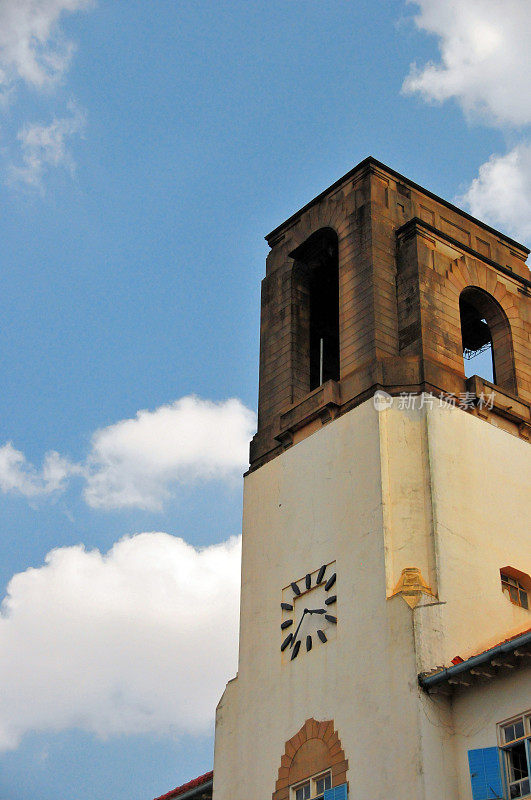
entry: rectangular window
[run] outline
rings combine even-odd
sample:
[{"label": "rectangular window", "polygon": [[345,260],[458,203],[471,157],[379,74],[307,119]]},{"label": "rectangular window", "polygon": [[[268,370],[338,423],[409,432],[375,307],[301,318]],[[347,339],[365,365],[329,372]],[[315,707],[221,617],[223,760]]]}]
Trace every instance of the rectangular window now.
[{"label": "rectangular window", "polygon": [[515,578],[502,572],[501,577],[502,590],[509,598],[512,603],[526,609],[529,609],[528,596],[527,591],[521,583]]},{"label": "rectangular window", "polygon": [[315,779],[316,791],[319,798],[323,795],[324,791],[331,788],[331,773],[327,773]]},{"label": "rectangular window", "polygon": [[312,777],[304,782],[291,787],[291,796],[292,800],[323,800],[325,791],[331,788],[332,784],[331,775],[331,771],[324,772]]},{"label": "rectangular window", "polygon": [[295,800],[308,800],[310,797],[310,781],[298,787],[295,791]]},{"label": "rectangular window", "polygon": [[531,795],[531,713],[527,713],[503,723],[498,726],[500,747],[501,749],[509,800],[527,797]]}]

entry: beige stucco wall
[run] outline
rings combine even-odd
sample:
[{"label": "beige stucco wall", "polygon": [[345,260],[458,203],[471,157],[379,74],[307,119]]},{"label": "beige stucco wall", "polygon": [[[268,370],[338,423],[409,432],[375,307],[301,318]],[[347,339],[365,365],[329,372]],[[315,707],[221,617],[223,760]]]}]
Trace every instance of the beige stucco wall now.
[{"label": "beige stucco wall", "polygon": [[[487,639],[503,638],[508,629],[523,628],[530,618],[507,602],[499,588],[499,567],[509,564],[531,572],[529,539],[524,535],[529,449],[526,443],[458,409],[438,406],[408,411],[394,407],[378,414],[369,400],[292,447],[245,478],[239,674],[229,685],[218,707],[214,772],[214,800],[270,799],[286,741],[297,732],[307,718],[333,719],[349,763],[350,796],[375,799],[457,798],[452,715],[447,703],[438,704],[418,690],[416,672],[478,650]],[[283,664],[281,659],[280,604],[283,586],[334,559],[337,565],[337,639]],[[400,596],[388,599],[403,567],[418,567],[439,598],[425,596],[413,612]]]}]

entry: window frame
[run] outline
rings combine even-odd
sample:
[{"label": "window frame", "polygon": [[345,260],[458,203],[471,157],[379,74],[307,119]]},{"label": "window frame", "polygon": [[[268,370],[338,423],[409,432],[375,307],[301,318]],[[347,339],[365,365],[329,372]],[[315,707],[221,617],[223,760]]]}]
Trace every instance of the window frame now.
[{"label": "window frame", "polygon": [[[332,776],[331,769],[326,770],[321,770],[321,771],[298,782],[290,787],[290,800],[296,800],[296,792],[308,785],[310,786],[310,794],[308,800],[323,800],[324,792],[328,790],[328,788],[332,788]],[[330,777],[330,786],[325,788],[322,793],[317,793],[317,781],[326,777]]]},{"label": "window frame", "polygon": [[[507,573],[500,569],[500,575],[502,590],[512,604],[529,611],[529,594],[527,588],[515,577]],[[511,588],[516,591],[517,599],[513,599],[511,592]],[[522,595],[524,595],[526,601],[522,601]]]},{"label": "window frame", "polygon": [[[531,708],[519,714],[498,723],[497,730],[498,747],[500,753],[502,773],[504,779],[507,800],[521,800],[531,797]],[[511,772],[512,764],[510,760],[510,751],[518,745],[524,743],[524,749],[527,765],[527,777],[515,780],[511,780]],[[523,735],[514,738],[506,741],[504,731],[507,728],[520,722],[523,724]],[[523,783],[527,779],[528,785],[527,792],[519,794],[511,794],[511,789]]]}]

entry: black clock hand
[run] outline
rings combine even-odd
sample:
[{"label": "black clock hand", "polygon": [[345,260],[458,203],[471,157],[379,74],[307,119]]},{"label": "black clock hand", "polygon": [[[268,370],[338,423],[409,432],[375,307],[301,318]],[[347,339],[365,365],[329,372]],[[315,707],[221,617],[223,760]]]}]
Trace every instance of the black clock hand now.
[{"label": "black clock hand", "polygon": [[290,648],[292,648],[297,638],[297,635],[303,620],[306,613],[308,613],[308,609],[305,608],[302,615],[294,635],[291,641]]},{"label": "black clock hand", "polygon": [[324,614],[326,613],[326,609],[311,609],[313,610],[308,610],[308,613],[311,614]]}]

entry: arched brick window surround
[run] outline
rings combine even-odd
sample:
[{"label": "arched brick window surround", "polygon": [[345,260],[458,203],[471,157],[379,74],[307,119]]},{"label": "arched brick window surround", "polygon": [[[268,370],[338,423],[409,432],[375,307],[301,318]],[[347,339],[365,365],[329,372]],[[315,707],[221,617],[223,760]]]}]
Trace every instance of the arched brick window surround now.
[{"label": "arched brick window surround", "polygon": [[345,783],[348,765],[338,734],[335,730],[333,720],[318,721],[312,718],[307,720],[298,732],[285,743],[285,751],[282,756],[275,790],[272,795],[272,800],[289,800],[289,787],[321,771],[332,770],[332,786],[337,786]]}]

